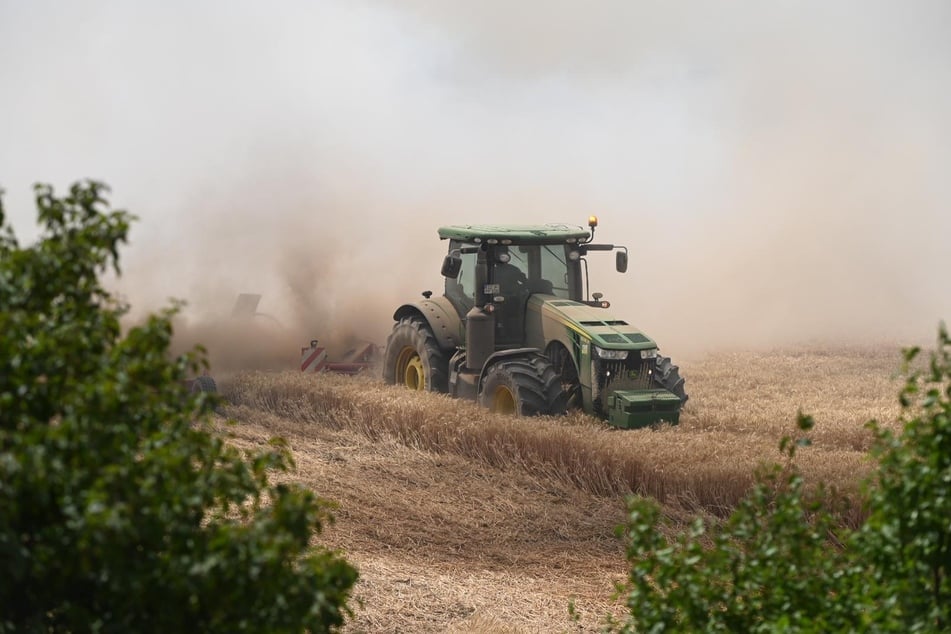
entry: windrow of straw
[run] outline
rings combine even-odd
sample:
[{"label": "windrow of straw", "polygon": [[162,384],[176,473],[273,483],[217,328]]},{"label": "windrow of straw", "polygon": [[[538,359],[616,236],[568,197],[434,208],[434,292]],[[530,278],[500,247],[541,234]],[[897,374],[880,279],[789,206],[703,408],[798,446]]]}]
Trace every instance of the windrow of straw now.
[{"label": "windrow of straw", "polygon": [[[822,359],[774,355],[759,363],[760,355],[729,366],[708,368],[720,390],[710,382],[696,381],[693,399],[683,414],[681,425],[639,430],[616,430],[580,413],[560,418],[521,419],[491,414],[471,403],[435,394],[407,391],[369,378],[291,373],[242,373],[225,384],[225,395],[231,403],[269,412],[294,422],[294,434],[306,437],[308,426],[353,430],[371,439],[394,439],[408,447],[463,456],[498,468],[516,467],[539,478],[552,478],[599,496],[634,494],[653,497],[663,503],[721,515],[733,508],[751,486],[757,466],[778,459],[777,444],[782,434],[791,432],[797,406],[790,407],[789,394],[805,394],[807,399],[836,395],[846,408],[822,410],[836,422],[819,427],[815,446],[800,452],[799,463],[809,478],[849,492],[855,491],[858,477],[869,469],[865,456],[869,435],[860,422],[852,419],[863,414],[849,407],[853,394],[837,386],[834,371],[817,384],[809,380]],[[766,369],[785,373],[786,392],[763,383]],[[756,372],[748,376],[738,369],[743,366]],[[886,375],[876,387],[890,386]],[[778,402],[785,400],[785,414]]]}]

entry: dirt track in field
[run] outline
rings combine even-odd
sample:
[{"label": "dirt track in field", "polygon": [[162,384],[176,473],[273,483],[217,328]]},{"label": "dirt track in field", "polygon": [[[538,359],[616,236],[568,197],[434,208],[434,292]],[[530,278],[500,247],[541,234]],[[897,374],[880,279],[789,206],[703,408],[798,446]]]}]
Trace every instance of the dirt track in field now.
[{"label": "dirt track in field", "polygon": [[[800,464],[808,477],[853,493],[859,477],[870,469],[865,455],[871,437],[862,424],[870,418],[893,420],[897,414],[897,350],[844,349],[835,351],[801,349],[713,356],[682,365],[692,397],[679,426],[655,430],[615,431],[581,415],[559,420],[518,420],[490,415],[468,403],[386,387],[372,377],[307,376],[294,373],[260,373],[237,376],[224,385],[232,404],[225,412],[238,423],[228,429],[238,447],[258,447],[277,434],[288,440],[298,467],[290,477],[337,503],[336,520],[320,540],[345,551],[361,572],[351,631],[561,632],[597,630],[608,613],[623,613],[611,592],[625,572],[623,549],[613,530],[623,520],[625,492],[636,491],[661,499],[674,526],[699,513],[712,518],[724,514],[748,487],[757,464],[776,459],[779,439],[791,430],[797,409],[813,414],[817,420],[813,446],[801,453]],[[572,622],[567,609],[572,601],[581,620]]]}]

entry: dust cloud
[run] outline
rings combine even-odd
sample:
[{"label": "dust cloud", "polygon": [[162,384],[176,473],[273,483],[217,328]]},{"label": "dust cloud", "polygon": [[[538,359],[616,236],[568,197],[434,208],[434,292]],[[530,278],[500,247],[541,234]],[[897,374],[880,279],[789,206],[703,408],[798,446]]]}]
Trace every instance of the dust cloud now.
[{"label": "dust cloud", "polygon": [[[449,3],[434,0],[286,2],[273,8],[249,2],[132,4],[111,0],[0,3],[0,76],[7,95],[0,105],[0,178],[21,236],[29,233],[29,184],[95,177],[113,185],[113,202],[139,215],[116,288],[134,307],[133,319],[178,297],[188,303],[177,324],[181,344],[205,341],[216,366],[294,367],[300,347],[315,337],[340,351],[358,341],[384,342],[395,306],[442,286],[437,226],[457,222],[583,222],[592,212],[601,218],[598,239],[625,245],[632,251],[628,275],[616,275],[608,258],[592,257],[591,274],[617,315],[641,327],[675,357],[730,347],[790,345],[805,342],[902,342],[930,339],[938,319],[951,315],[948,289],[951,182],[944,175],[951,156],[951,6],[942,2],[658,3],[548,1]],[[239,292],[263,296],[251,328],[230,318],[231,306]]]}]

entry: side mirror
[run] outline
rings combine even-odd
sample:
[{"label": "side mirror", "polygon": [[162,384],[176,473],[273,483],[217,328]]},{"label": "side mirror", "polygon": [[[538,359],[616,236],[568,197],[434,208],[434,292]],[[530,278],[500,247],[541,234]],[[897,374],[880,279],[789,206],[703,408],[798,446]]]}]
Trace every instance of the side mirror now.
[{"label": "side mirror", "polygon": [[448,254],[444,259],[441,270],[441,274],[446,278],[455,279],[458,277],[462,264],[462,259],[457,255]]},{"label": "side mirror", "polygon": [[618,251],[616,254],[616,270],[620,273],[626,273],[628,266],[628,255],[626,251]]}]

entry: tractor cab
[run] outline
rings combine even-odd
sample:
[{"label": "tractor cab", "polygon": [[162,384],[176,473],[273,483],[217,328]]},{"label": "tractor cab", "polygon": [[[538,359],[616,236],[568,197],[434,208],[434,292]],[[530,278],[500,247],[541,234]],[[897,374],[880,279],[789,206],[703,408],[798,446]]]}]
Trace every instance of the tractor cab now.
[{"label": "tractor cab", "polygon": [[473,225],[444,227],[439,229],[440,238],[449,240],[449,251],[444,261],[442,273],[446,277],[445,294],[462,320],[474,306],[494,314],[495,319],[495,348],[502,349],[525,345],[525,322],[528,299],[535,294],[602,307],[608,306],[597,293],[592,300],[588,295],[586,256],[589,250],[618,250],[617,269],[623,272],[627,265],[627,251],[625,247],[591,244],[597,219],[593,217],[589,221],[590,233],[578,227],[565,225],[511,226]]},{"label": "tractor cab", "polygon": [[478,306],[495,314],[496,346],[507,347],[520,345],[523,339],[525,309],[528,298],[533,294],[543,294],[568,299],[581,294],[577,266],[569,266],[568,253],[564,245],[514,244],[488,243],[489,238],[479,242],[450,239],[448,259],[459,258],[459,276],[446,278],[445,293],[463,320],[471,308]]}]

